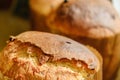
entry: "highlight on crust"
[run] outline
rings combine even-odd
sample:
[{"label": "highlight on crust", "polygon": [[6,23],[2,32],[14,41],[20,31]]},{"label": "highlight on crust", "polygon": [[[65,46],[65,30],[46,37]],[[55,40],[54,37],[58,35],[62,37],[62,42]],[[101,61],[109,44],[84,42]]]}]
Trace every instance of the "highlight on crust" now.
[{"label": "highlight on crust", "polygon": [[27,80],[71,80],[98,80],[100,79],[96,78],[97,72],[99,72],[101,63],[100,64],[99,58],[95,55],[98,54],[95,50],[90,49],[77,42],[65,37],[53,34],[41,32],[32,31],[28,31],[28,32],[21,33],[21,34],[12,38],[7,44],[3,51],[1,52],[0,57],[1,62],[0,63],[0,79],[5,80],[20,80],[18,79]]}]

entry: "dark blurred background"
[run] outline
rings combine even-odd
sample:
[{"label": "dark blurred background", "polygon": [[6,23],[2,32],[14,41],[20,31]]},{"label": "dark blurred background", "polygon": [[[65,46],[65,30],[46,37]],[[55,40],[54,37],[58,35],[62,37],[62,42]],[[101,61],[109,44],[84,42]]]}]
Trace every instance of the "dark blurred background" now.
[{"label": "dark blurred background", "polygon": [[29,6],[28,1],[30,0],[0,0],[0,50],[2,50],[6,43],[6,42],[9,38],[9,36],[14,35],[16,35],[24,31],[30,30],[29,17],[30,16],[29,13]]}]

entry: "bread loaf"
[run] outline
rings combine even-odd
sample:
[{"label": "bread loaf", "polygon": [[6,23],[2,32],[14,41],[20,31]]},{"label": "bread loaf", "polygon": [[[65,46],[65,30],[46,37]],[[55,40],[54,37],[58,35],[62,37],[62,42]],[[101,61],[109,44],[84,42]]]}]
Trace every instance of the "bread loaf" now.
[{"label": "bread loaf", "polygon": [[47,24],[50,29],[51,32],[67,36],[81,43],[92,46],[98,50],[102,55],[103,57],[103,64],[104,80],[114,80],[115,75],[117,70],[119,66],[120,60],[120,24],[120,20],[119,16],[116,11],[113,7],[109,1],[105,0],[68,0],[68,2],[63,3],[57,10],[56,12],[50,14],[48,18],[47,19]]},{"label": "bread loaf", "polygon": [[3,80],[102,80],[101,69],[102,63],[102,59],[99,53],[94,49],[90,47],[86,47],[79,43],[68,38],[61,36],[53,34],[41,32],[29,31],[30,32],[25,32],[20,34],[20,35],[11,38],[7,45],[1,53],[0,56],[0,71],[1,71],[0,75],[0,79]]}]

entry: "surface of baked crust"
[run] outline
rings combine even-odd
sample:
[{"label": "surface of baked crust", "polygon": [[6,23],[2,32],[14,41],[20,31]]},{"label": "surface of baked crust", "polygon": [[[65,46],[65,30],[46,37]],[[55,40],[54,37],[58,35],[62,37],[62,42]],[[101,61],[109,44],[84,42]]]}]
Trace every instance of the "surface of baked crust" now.
[{"label": "surface of baked crust", "polygon": [[113,36],[115,34],[116,34],[120,33],[120,20],[119,16],[116,11],[113,7],[109,1],[105,0],[69,0],[68,2],[61,4],[61,5],[57,10],[57,11],[51,14],[50,15],[47,19],[48,26],[51,28],[51,31],[57,33],[66,35],[87,37],[94,38],[101,38]]},{"label": "surface of baked crust", "polygon": [[[32,31],[34,32],[26,32],[17,36],[17,37],[10,39],[10,41],[8,44],[1,53],[0,56],[1,61],[0,64],[0,70],[4,77],[1,78],[3,79],[8,77],[8,79],[7,80],[11,79],[16,80],[22,79],[23,80],[66,80],[94,80],[96,72],[99,70],[99,64],[100,64],[96,56],[87,48],[70,39],[56,35],[50,34],[48,33],[36,32]],[[73,47],[77,48],[81,50],[73,50],[74,48],[71,51],[71,48]],[[85,54],[87,58],[84,58],[85,59],[80,58],[80,56],[84,57],[84,53]],[[47,47],[49,47],[49,51],[47,48]],[[43,41],[44,42],[39,42],[39,41]],[[71,44],[73,46],[71,47],[70,47]],[[45,50],[46,47],[47,50]],[[59,50],[56,49],[60,48],[59,49]],[[87,59],[89,60],[87,61],[86,59]],[[45,41],[48,40],[50,41]],[[50,43],[48,42],[51,41]],[[57,47],[59,48],[54,48]],[[65,40],[65,44],[64,42]],[[67,40],[67,44],[66,42]],[[59,51],[60,49],[60,53]],[[63,53],[64,51],[64,55]],[[77,51],[77,55],[76,53]]]}]

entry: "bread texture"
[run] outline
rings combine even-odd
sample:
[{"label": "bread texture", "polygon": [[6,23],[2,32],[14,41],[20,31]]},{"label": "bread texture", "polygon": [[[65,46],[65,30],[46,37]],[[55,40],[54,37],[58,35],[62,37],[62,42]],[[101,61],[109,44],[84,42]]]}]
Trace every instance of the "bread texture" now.
[{"label": "bread texture", "polygon": [[105,0],[69,0],[68,2],[64,2],[56,11],[56,12],[51,13],[47,19],[47,24],[50,30],[50,32],[59,34],[64,35],[73,39],[77,41],[86,45],[89,45],[95,48],[102,54],[103,60],[103,66],[104,80],[114,80],[115,75],[120,63],[120,57],[117,56],[120,56],[120,49],[119,51],[120,43],[120,18],[116,11],[109,1]]},{"label": "bread texture", "polygon": [[53,34],[41,32],[32,31],[28,31],[28,32],[21,33],[20,35],[11,38],[7,45],[1,53],[0,56],[0,61],[1,59],[0,65],[0,69],[1,73],[0,74],[0,78],[3,80],[100,80],[101,76],[99,73],[101,69],[102,61],[102,59],[98,52],[96,50],[88,48],[77,42],[68,38],[61,36]]},{"label": "bread texture", "polygon": [[[80,36],[94,38],[101,38],[113,36],[115,34],[120,32],[120,20],[119,16],[113,7],[110,3],[109,1],[100,0],[69,0],[69,1],[62,4],[57,10],[57,11],[49,15],[51,16],[46,20],[48,20],[48,24],[53,32],[56,31],[61,32],[67,35],[76,36]],[[104,3],[102,2],[104,1]]]}]

